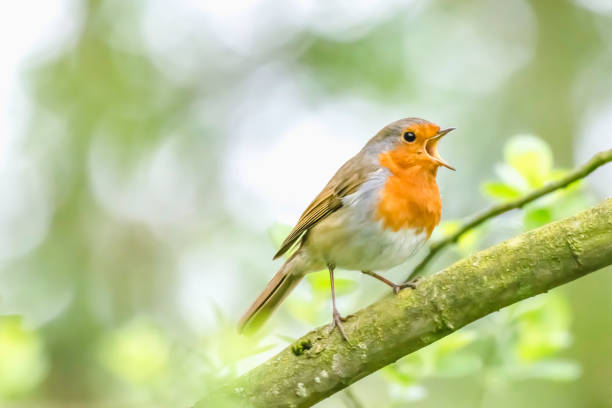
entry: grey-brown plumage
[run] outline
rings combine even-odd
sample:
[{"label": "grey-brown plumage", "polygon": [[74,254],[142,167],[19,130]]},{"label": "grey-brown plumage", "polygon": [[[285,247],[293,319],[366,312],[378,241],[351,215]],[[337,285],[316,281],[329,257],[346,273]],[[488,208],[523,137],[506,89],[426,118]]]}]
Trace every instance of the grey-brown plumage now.
[{"label": "grey-brown plumage", "polygon": [[[439,132],[439,127],[422,119],[408,118],[391,123],[376,134],[361,151],[342,166],[304,212],[275,255],[275,260],[297,245],[298,249],[292,254],[240,320],[239,327],[240,331],[252,332],[261,326],[275,309],[307,273],[317,271],[327,267],[332,281],[332,296],[334,315],[334,327],[339,327],[343,335],[340,316],[336,309],[333,285],[333,269],[337,267],[364,271],[397,289],[400,285],[395,285],[373,273],[373,269],[387,269],[405,261],[427,237],[423,232],[409,227],[399,230],[386,228],[375,213],[384,185],[393,172],[381,164],[380,157],[398,149],[414,156],[415,160],[433,169],[440,165],[447,165],[436,153],[437,140],[450,130]],[[415,131],[415,139],[407,142],[403,135],[408,131]],[[427,151],[428,140],[435,140],[431,151]],[[395,163],[394,168],[402,165]]]}]

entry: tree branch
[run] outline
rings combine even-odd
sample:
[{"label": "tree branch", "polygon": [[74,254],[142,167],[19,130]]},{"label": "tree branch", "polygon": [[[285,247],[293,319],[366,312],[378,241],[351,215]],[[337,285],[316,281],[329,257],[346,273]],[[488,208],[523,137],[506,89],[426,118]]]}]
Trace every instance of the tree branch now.
[{"label": "tree branch", "polygon": [[[396,296],[385,298],[356,313],[343,325],[352,343],[344,342],[337,330],[328,335],[325,327],[312,331],[271,359],[239,378],[222,390],[197,404],[197,408],[226,406],[237,407],[309,407],[379,369],[439,339],[484,316],[523,299],[545,292],[560,285],[612,264],[612,199],[575,216],[523,234],[458,262],[441,272],[420,282],[416,290],[404,290]],[[218,401],[232,399],[224,405]]]},{"label": "tree branch", "polygon": [[523,197],[494,206],[474,216],[470,219],[453,234],[430,245],[428,254],[425,257],[413,270],[411,274],[406,280],[407,282],[423,273],[425,268],[441,250],[453,243],[455,243],[466,233],[490,219],[512,210],[521,208],[537,199],[542,197],[555,191],[566,187],[575,182],[584,178],[600,167],[609,162],[612,162],[612,149],[610,150],[601,152],[592,157],[586,164],[570,173],[560,180],[550,183],[539,189],[533,191]]}]

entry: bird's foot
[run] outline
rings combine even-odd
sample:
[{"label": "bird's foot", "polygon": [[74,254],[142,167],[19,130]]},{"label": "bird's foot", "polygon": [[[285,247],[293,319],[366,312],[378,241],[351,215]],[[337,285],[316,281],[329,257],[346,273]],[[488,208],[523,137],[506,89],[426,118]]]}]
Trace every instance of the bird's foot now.
[{"label": "bird's foot", "polygon": [[417,283],[421,279],[417,277],[404,284],[395,284],[392,286],[394,294],[396,295],[402,290],[407,288],[416,289],[417,287]]},{"label": "bird's foot", "polygon": [[342,323],[346,321],[349,318],[346,318],[342,317],[339,313],[335,312],[333,314],[333,320],[331,324],[329,326],[327,330],[327,332],[328,336],[332,331],[333,333],[334,328],[338,328],[338,329],[344,340],[350,343],[347,336]]},{"label": "bird's foot", "polygon": [[365,274],[371,276],[380,281],[391,287],[396,295],[403,289],[408,288],[416,289],[419,278],[418,277],[414,278],[408,282],[403,284],[397,284],[376,273],[369,271],[361,271]]}]

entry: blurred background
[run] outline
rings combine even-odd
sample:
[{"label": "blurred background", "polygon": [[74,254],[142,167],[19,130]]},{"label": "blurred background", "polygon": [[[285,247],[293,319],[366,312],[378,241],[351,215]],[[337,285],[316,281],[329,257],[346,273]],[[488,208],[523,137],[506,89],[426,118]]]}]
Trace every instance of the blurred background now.
[{"label": "blurred background", "polygon": [[[459,170],[439,173],[445,220],[437,236],[452,232],[463,218],[495,202],[512,198],[555,178],[612,145],[612,3],[608,0],[388,0],[384,1],[310,0],[131,0],[24,0],[0,3],[0,407],[187,407],[216,385],[265,360],[301,334],[330,320],[329,283],[324,273],[308,277],[256,339],[246,339],[235,334],[235,322],[280,265],[270,259],[283,236],[339,166],[387,123],[406,116],[424,117],[444,127],[458,128],[441,145],[441,154]],[[517,406],[612,407],[612,274],[601,271],[546,294],[498,312],[366,379],[322,403],[319,407],[512,407]],[[492,222],[467,236],[430,266],[430,273],[473,251],[582,209],[612,195],[611,165],[580,184]],[[389,291],[371,278],[340,271],[340,310],[347,315]],[[411,265],[403,265],[388,275],[398,281],[409,273]]]}]

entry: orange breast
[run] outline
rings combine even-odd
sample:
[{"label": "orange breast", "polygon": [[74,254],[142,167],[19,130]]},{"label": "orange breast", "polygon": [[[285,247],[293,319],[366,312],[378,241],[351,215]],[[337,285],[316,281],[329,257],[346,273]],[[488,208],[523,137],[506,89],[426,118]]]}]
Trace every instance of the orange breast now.
[{"label": "orange breast", "polygon": [[395,231],[402,229],[413,229],[420,233],[425,231],[429,237],[440,221],[441,215],[441,202],[440,193],[436,181],[436,174],[437,170],[435,167],[416,165],[406,168],[399,166],[391,153],[385,153],[380,156],[381,165],[389,169],[391,173],[383,188],[377,210],[377,218],[382,221],[384,226]]}]

